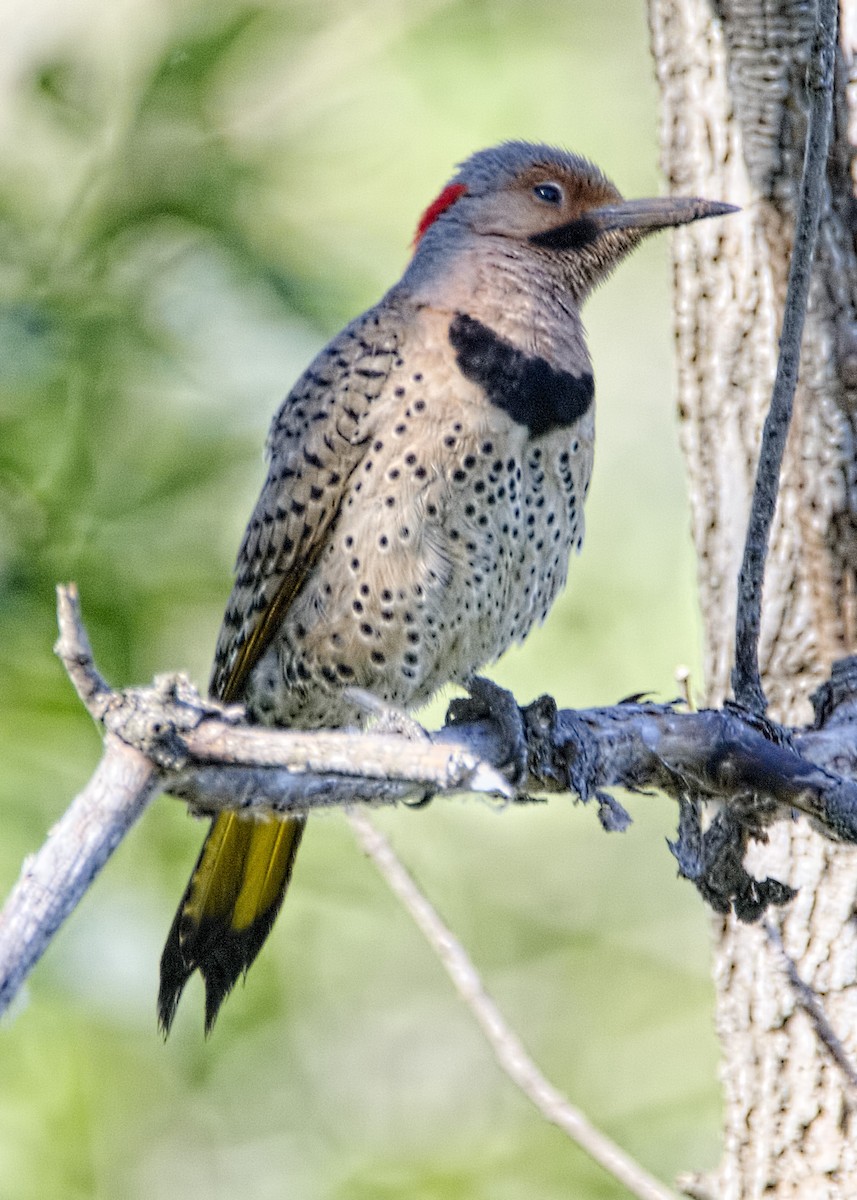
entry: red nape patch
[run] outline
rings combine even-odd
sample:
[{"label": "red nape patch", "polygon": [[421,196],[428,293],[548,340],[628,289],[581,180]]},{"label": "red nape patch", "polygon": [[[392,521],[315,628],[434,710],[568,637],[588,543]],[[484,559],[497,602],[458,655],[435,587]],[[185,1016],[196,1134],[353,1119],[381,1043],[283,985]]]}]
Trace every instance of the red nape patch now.
[{"label": "red nape patch", "polygon": [[468,190],[464,184],[459,183],[446,186],[433,202],[425,210],[418,224],[412,245],[416,247],[427,230],[438,218],[445,211],[452,206],[461,195]]}]

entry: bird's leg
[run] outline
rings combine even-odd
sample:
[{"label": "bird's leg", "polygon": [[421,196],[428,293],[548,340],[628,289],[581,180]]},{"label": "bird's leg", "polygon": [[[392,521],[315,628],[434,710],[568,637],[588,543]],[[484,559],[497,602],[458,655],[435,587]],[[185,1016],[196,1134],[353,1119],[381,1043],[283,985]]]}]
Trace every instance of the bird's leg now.
[{"label": "bird's leg", "polygon": [[423,726],[405,711],[383,700],[362,688],[352,687],[345,690],[345,698],[356,706],[364,718],[374,718],[373,732],[399,734],[413,741],[428,740],[429,736]]},{"label": "bird's leg", "polygon": [[[429,740],[429,735],[423,726],[406,712],[362,688],[350,687],[344,691],[347,700],[359,710],[364,721],[371,718],[374,722],[370,731],[385,734],[398,734],[412,741]],[[419,808],[429,803],[434,793],[430,790],[423,796],[406,802],[409,807]]]},{"label": "bird's leg", "polygon": [[513,694],[487,678],[473,675],[464,683],[469,693],[469,697],[453,700],[448,708],[447,723],[454,724],[483,719],[491,720],[496,727],[506,751],[506,756],[501,768],[509,777],[516,790],[522,790],[529,776],[528,761],[528,748],[524,720]]}]

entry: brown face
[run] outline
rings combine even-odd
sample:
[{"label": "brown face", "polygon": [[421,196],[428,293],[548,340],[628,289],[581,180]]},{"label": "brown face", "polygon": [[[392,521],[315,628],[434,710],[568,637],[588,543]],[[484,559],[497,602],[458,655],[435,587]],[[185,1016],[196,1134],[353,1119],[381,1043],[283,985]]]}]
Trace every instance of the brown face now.
[{"label": "brown face", "polygon": [[470,227],[477,233],[498,235],[524,240],[574,222],[591,209],[620,202],[621,196],[617,189],[604,178],[578,170],[573,172],[559,168],[557,164],[535,164],[503,186],[474,199],[468,214]]}]

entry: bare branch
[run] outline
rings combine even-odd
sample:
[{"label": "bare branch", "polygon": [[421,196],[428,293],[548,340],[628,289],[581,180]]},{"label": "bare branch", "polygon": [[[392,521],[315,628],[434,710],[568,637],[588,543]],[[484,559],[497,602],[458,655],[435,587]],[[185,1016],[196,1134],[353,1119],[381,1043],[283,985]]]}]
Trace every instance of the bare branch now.
[{"label": "bare branch", "polygon": [[[183,676],[163,676],[151,687],[112,691],[96,670],[74,590],[59,588],[60,653],[83,699],[108,732],[147,755],[160,771],[162,786],[208,816],[223,809],[257,808],[279,812],[364,803],[423,801],[435,795],[480,792],[514,800],[513,790],[499,770],[509,753],[491,720],[458,721],[418,741],[394,733],[270,729],[242,724],[244,710],[203,699]],[[852,754],[846,732],[857,724],[857,671],[849,672],[844,659],[821,703],[817,728],[794,735],[766,721],[754,721],[736,708],[683,712],[674,705],[629,701],[610,708],[560,711],[548,696],[522,710],[528,765],[527,791],[573,791],[585,801],[594,796],[606,805],[605,787],[657,788],[679,800],[688,795],[728,802],[754,832],[799,808],[831,837],[857,843],[857,750]]]},{"label": "bare branch", "polygon": [[109,857],[158,790],[158,770],[141,752],[107,735],[105,754],[90,781],[50,832],[45,843],[35,855],[25,861],[21,874],[0,915],[0,1013],[4,1012],[64,919],[69,916]]},{"label": "bare branch", "polygon": [[351,812],[349,819],[358,841],[426,938],[488,1041],[502,1070],[530,1100],[545,1119],[554,1124],[639,1200],[677,1200],[675,1193],[655,1178],[596,1127],[541,1072],[484,987],[480,975],[464,948],[414,882],[385,837],[363,812]]},{"label": "bare branch", "polygon": [[[183,797],[199,813],[244,809],[280,813],[333,805],[419,803],[440,795],[481,792],[507,802],[528,802],[529,794],[513,790],[501,770],[508,759],[508,737],[489,719],[458,719],[435,733],[414,738],[392,733],[261,729],[244,724],[243,710],[203,699],[182,676],[164,677],[148,688],[111,689],[95,668],[74,589],[59,589],[59,651],[83,701],[106,731],[106,758],[23,875],[0,918],[0,1006],[7,1004],[59,925],[157,789]],[[631,819],[607,788],[659,789],[679,800],[678,838],[672,847],[681,871],[718,912],[735,911],[742,920],[757,921],[771,905],[784,905],[794,893],[778,880],[755,880],[742,865],[749,841],[764,837],[771,823],[804,811],[827,837],[857,843],[857,663],[844,659],[817,698],[814,728],[790,732],[735,708],[684,713],[675,705],[632,701],[610,708],[560,712],[548,696],[520,711],[527,763],[525,789],[535,792],[572,792],[585,801],[595,798],[606,829],[623,829]],[[704,830],[699,807],[706,800],[719,800],[718,813]]]},{"label": "bare branch", "polygon": [[790,266],[776,375],[769,412],[766,416],[742,564],[739,575],[735,644],[735,663],[731,677],[735,700],[753,713],[764,714],[768,705],[761,683],[758,658],[763,582],[771,528],[775,511],[782,461],[789,429],[798,375],[802,337],[811,278],[812,259],[822,212],[832,114],[838,0],[817,0],[817,25],[807,72],[809,115],[805,155]]}]

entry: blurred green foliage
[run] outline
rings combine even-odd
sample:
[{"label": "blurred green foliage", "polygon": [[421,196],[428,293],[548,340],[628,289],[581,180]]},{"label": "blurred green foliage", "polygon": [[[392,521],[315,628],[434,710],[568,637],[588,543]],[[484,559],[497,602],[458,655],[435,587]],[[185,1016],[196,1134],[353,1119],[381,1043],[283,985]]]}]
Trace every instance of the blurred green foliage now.
[{"label": "blurred green foliage", "polygon": [[[204,684],[239,537],[261,479],[261,449],[270,413],[317,346],[400,274],[415,218],[460,158],[481,145],[513,136],[561,142],[596,159],[629,195],[657,191],[655,113],[642,5],[501,0],[281,0],[255,4],[194,0],[37,0],[0,10],[0,432],[0,871],[5,888],[96,763],[98,741],[52,654],[55,582],[76,579],[100,666],[117,685],[184,667]],[[0,1195],[3,1199],[197,1196],[350,1200],[623,1196],[623,1191],[539,1118],[503,1078],[428,949],[358,853],[339,818],[314,820],[286,909],[265,952],[204,1043],[198,984],[192,983],[169,1044],[159,1042],[153,1013],[159,950],[203,833],[168,799],[145,816],[41,962],[16,1013],[0,1027]],[[629,834],[604,836],[592,813],[564,802],[498,815],[475,803],[383,815],[383,825],[484,971],[486,983],[551,1078],[661,1177],[714,1161],[718,1110],[704,913],[689,886],[679,883],[663,841],[675,816],[666,801],[638,796]],[[672,417],[664,246],[649,245],[630,261],[587,310],[599,386],[599,444],[586,547],[548,624],[493,671],[524,700],[549,689],[565,704],[607,703],[644,688],[672,695],[676,662],[697,663],[691,551]]]}]

